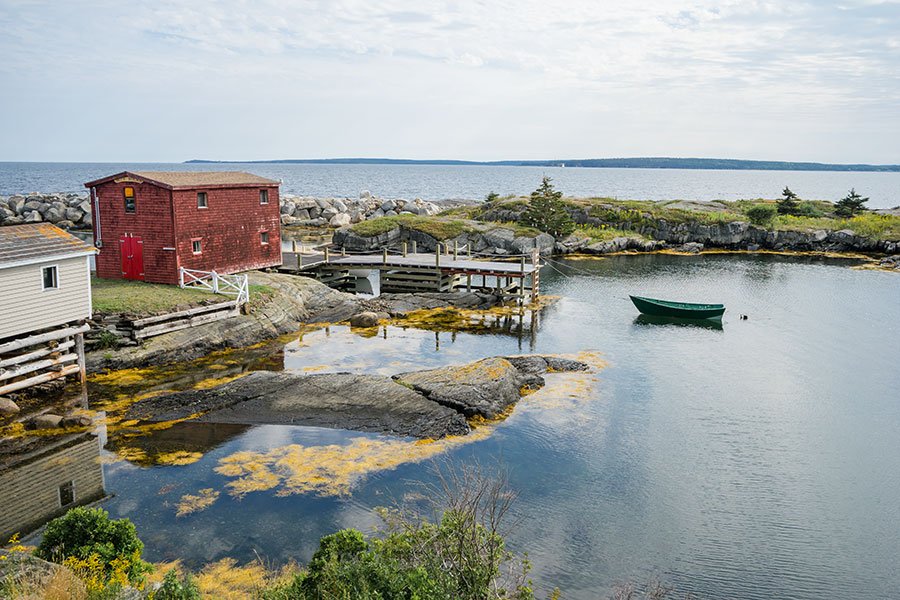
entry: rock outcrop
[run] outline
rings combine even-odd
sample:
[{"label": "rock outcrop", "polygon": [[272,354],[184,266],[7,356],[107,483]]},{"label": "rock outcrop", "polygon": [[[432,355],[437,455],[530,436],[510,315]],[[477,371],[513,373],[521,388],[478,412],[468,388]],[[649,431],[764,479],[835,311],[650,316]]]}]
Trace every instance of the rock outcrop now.
[{"label": "rock outcrop", "polygon": [[257,371],[231,382],[207,390],[194,390],[158,396],[139,401],[130,407],[126,418],[156,422],[185,418],[199,413],[198,422],[252,424],[289,424],[337,428],[434,439],[452,435],[463,435],[469,432],[468,417],[495,418],[516,402],[526,390],[540,388],[544,383],[542,374],[552,371],[584,371],[590,367],[582,362],[547,356],[489,357],[467,365],[403,373],[392,378],[348,373],[302,375],[286,372]]},{"label": "rock outcrop", "polygon": [[284,195],[281,199],[281,223],[286,226],[320,227],[325,226],[339,228],[377,217],[404,214],[431,216],[441,213],[442,207],[437,204],[417,198],[413,200],[399,199],[381,199],[373,196],[368,191],[364,191],[356,198],[333,198],[303,197]]}]

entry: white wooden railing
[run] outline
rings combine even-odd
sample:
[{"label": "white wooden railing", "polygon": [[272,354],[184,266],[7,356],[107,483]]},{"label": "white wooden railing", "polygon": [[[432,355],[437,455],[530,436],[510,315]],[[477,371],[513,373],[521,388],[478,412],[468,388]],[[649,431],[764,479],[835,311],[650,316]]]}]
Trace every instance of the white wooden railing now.
[{"label": "white wooden railing", "polygon": [[181,267],[179,274],[179,287],[198,287],[210,290],[216,294],[236,296],[238,306],[249,301],[249,283],[247,275],[227,275],[219,274],[215,271],[204,271],[189,269]]}]

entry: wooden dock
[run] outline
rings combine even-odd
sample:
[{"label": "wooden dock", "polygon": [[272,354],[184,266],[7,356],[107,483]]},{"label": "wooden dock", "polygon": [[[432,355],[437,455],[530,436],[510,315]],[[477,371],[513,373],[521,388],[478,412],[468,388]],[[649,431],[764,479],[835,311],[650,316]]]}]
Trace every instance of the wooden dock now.
[{"label": "wooden dock", "polygon": [[334,287],[348,287],[356,277],[351,271],[380,271],[381,292],[445,292],[461,290],[497,293],[507,298],[524,298],[527,294],[533,302],[539,294],[539,257],[535,251],[529,258],[519,257],[509,261],[483,260],[459,256],[457,251],[452,254],[432,253],[390,253],[385,250],[377,254],[353,254],[335,253],[327,250],[316,253],[284,252],[281,271],[310,275]]}]

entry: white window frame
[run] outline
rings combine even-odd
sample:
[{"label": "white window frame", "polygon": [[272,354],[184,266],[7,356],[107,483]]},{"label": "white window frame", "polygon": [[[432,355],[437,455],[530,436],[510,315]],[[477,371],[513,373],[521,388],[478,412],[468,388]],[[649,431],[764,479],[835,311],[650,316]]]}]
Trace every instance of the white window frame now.
[{"label": "white window frame", "polygon": [[[270,235],[268,230],[262,230],[259,232],[260,238],[260,244],[265,246],[270,244]],[[266,237],[264,242],[263,237],[264,233]]]},{"label": "white window frame", "polygon": [[[208,192],[204,191],[198,191],[197,194],[197,209],[208,209],[208,204],[209,200],[208,196]],[[204,203],[202,206],[200,203],[200,198],[201,194],[203,195]]]},{"label": "white window frame", "polygon": [[[41,279],[42,291],[52,291],[60,289],[60,283],[58,263],[51,265],[43,265],[41,268]],[[51,287],[46,287],[44,284],[44,271],[47,269],[54,269],[54,280],[55,286]]]},{"label": "white window frame", "polygon": [[[192,249],[192,254],[195,255],[201,255],[203,250],[202,249],[202,238],[193,238],[191,239]],[[195,243],[199,245],[199,251],[195,249],[194,243],[195,245]]]},{"label": "white window frame", "polygon": [[[268,192],[270,191],[266,188],[263,188],[259,190],[260,200],[260,205],[268,205],[269,203],[269,197]],[[265,201],[263,201],[263,197],[265,197]]]}]

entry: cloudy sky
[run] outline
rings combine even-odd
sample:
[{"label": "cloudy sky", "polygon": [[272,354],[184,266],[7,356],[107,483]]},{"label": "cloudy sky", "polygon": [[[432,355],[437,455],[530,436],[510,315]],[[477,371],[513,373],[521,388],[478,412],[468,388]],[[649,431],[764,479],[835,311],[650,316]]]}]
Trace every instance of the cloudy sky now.
[{"label": "cloudy sky", "polygon": [[900,0],[791,1],[783,0],[482,1],[330,0],[145,0],[0,0],[0,160],[81,161],[178,161],[192,158],[249,159],[363,156],[484,160],[637,156],[689,156],[837,162],[900,163]]}]

